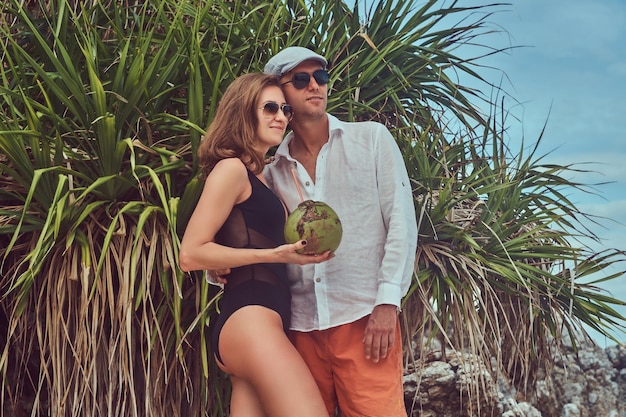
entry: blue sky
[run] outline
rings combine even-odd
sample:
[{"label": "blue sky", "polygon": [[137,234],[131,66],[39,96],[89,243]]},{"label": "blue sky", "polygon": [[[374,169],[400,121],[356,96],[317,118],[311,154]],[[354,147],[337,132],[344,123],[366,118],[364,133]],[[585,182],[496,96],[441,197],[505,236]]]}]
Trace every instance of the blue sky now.
[{"label": "blue sky", "polygon": [[[572,175],[570,179],[586,184],[611,183],[595,187],[597,196],[574,190],[567,196],[584,212],[607,218],[598,225],[588,222],[584,223],[604,240],[600,243],[587,242],[594,250],[599,251],[608,247],[626,250],[626,0],[516,0],[509,6],[502,6],[489,20],[494,28],[507,31],[481,39],[480,43],[497,47],[520,46],[509,51],[487,58],[482,62],[502,70],[483,73],[494,83],[502,83],[502,87],[521,104],[517,105],[513,100],[506,101],[514,118],[508,118],[511,146],[519,146],[523,137],[525,144],[534,144],[545,124],[546,129],[539,149],[541,155],[546,154],[545,161],[566,165],[574,163],[591,172]],[[626,300],[626,276],[602,285],[616,298]],[[594,333],[590,333],[601,346],[614,344]],[[622,263],[611,271],[626,270],[626,264]],[[462,5],[476,4],[481,2],[462,1]],[[618,308],[619,313],[626,316],[626,308]],[[626,342],[626,334],[619,337]]]}]

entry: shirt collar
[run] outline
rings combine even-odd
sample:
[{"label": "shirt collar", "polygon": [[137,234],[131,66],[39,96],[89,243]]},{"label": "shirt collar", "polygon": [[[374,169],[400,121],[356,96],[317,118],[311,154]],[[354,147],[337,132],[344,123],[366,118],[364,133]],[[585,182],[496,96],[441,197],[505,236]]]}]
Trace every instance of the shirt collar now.
[{"label": "shirt collar", "polygon": [[[281,158],[284,158],[288,160],[293,160],[289,153],[289,143],[293,140],[294,136],[293,131],[290,131],[281,143],[277,149],[275,156],[276,161]],[[340,132],[343,133],[344,127],[341,121],[334,116],[327,113],[327,115],[329,122],[329,142],[335,138],[340,138],[341,136]]]}]

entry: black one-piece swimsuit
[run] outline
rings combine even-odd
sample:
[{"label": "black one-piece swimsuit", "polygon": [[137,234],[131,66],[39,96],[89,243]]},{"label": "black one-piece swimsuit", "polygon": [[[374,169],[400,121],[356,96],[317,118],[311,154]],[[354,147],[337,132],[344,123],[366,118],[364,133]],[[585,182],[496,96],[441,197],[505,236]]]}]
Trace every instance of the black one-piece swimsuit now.
[{"label": "black one-piece swimsuit", "polygon": [[[281,316],[284,330],[288,330],[290,322],[291,310],[290,302],[291,298],[288,285],[285,264],[265,263],[233,268],[230,274],[225,276],[227,280],[220,303],[220,314],[213,327],[212,334],[212,349],[221,363],[221,356],[219,350],[219,336],[224,324],[233,313],[244,306],[259,305],[274,310]],[[286,217],[284,206],[277,196],[249,170],[248,177],[252,187],[252,193],[247,200],[234,206],[228,218],[216,236],[216,242],[226,246],[238,248],[274,248],[285,243],[283,231]]]}]

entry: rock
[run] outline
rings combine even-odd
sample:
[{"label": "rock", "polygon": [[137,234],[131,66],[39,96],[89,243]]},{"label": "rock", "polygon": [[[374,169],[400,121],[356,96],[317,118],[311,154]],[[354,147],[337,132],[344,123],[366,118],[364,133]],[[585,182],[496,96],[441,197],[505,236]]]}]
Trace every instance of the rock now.
[{"label": "rock", "polygon": [[[405,371],[404,382],[407,411],[410,417],[467,417],[471,416],[516,417],[626,417],[626,347],[614,346],[603,349],[593,342],[580,340],[577,353],[570,344],[565,344],[565,352],[555,352],[554,368],[548,373],[542,372],[532,392],[525,399],[504,376],[499,374],[494,380],[484,363],[468,354],[451,351],[432,351],[418,359]],[[471,384],[480,380],[481,392],[477,393]]]}]

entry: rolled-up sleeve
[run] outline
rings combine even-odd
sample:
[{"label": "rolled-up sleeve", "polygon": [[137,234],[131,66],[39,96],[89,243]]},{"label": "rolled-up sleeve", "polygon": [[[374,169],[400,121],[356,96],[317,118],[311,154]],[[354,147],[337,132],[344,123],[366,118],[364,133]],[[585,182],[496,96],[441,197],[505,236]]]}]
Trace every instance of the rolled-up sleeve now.
[{"label": "rolled-up sleeve", "polygon": [[415,255],[417,243],[417,226],[411,185],[402,155],[393,137],[384,126],[379,125],[377,148],[377,176],[381,211],[387,232],[384,250],[384,256],[380,267],[378,293],[376,299],[376,304],[393,304],[399,307],[401,299],[407,292],[410,286],[414,268]]}]

